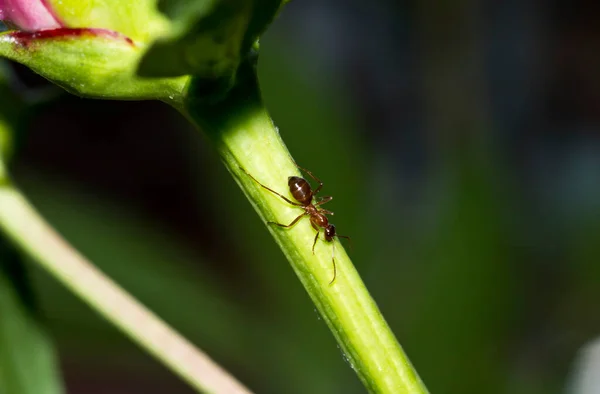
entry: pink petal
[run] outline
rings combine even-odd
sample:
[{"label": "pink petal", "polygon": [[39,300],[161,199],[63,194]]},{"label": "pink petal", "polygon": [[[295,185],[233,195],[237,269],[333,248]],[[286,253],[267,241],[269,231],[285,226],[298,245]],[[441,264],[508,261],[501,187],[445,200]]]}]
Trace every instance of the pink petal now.
[{"label": "pink petal", "polygon": [[51,11],[44,0],[0,0],[0,20],[7,22],[14,25],[20,29],[28,31],[35,31],[45,29],[49,29],[61,27],[61,25]]}]

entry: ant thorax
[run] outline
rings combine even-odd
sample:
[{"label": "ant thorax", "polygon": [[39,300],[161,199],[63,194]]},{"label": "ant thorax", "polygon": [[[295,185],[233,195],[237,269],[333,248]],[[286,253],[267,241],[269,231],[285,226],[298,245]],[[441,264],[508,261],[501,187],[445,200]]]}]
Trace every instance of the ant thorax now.
[{"label": "ant thorax", "polygon": [[310,216],[310,221],[315,225],[318,227],[325,229],[329,226],[329,223],[327,218],[324,214],[317,211],[317,212],[313,214],[309,214]]}]

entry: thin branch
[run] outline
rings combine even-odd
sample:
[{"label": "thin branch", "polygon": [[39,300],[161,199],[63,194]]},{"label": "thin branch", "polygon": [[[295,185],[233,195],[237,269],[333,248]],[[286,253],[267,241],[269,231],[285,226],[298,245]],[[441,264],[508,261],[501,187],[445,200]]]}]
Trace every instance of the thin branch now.
[{"label": "thin branch", "polygon": [[[8,182],[0,180],[0,227],[13,242],[91,307],[119,328],[136,343],[149,352],[200,392],[236,394],[251,393],[242,384],[136,300],[104,274],[71,246],[45,222],[19,191]],[[0,160],[0,171],[3,164]]]}]

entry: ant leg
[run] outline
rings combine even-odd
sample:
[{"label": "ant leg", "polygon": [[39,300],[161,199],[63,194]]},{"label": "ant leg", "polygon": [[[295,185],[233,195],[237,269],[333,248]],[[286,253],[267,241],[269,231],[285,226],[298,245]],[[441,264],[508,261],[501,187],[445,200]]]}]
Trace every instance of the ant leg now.
[{"label": "ant leg", "polygon": [[314,242],[312,248],[312,252],[314,256],[315,252],[314,250],[318,239],[319,233],[318,231],[315,237]]},{"label": "ant leg", "polygon": [[332,257],[333,273],[333,277],[331,281],[330,280],[329,285],[332,285],[335,280],[337,276],[337,271],[335,259],[335,243],[332,243]]},{"label": "ant leg", "polygon": [[326,215],[334,215],[334,212],[324,209],[321,209],[318,211]]},{"label": "ant leg", "polygon": [[352,242],[350,237],[348,236],[340,235],[336,235],[336,237],[340,238],[344,238],[348,240],[350,248],[351,250],[352,248]]},{"label": "ant leg", "polygon": [[276,225],[280,227],[289,228],[295,225],[306,213],[302,213],[296,218],[288,225],[286,225],[278,223],[272,221],[268,221],[267,224],[272,224]]},{"label": "ant leg", "polygon": [[317,239],[318,241],[319,230],[318,226],[311,220],[311,225],[317,232],[313,243],[312,250],[313,256],[315,253],[315,251],[314,250],[316,245]]},{"label": "ant leg", "polygon": [[296,166],[298,168],[308,174],[312,179],[318,183],[319,183],[319,186],[314,190],[313,195],[316,195],[321,190],[323,186],[323,182],[318,178],[310,171],[304,168],[299,166],[294,160],[291,156],[290,157]]},{"label": "ant leg", "polygon": [[292,201],[287,198],[279,193],[266,186],[261,183],[249,173],[244,169],[242,167],[238,167],[259,185],[263,188],[278,196],[290,204],[296,206],[302,207],[303,205]]},{"label": "ant leg", "polygon": [[[318,206],[319,206],[329,202],[334,198],[331,196],[324,196],[315,204],[313,205]],[[312,193],[315,194],[315,192]]]}]

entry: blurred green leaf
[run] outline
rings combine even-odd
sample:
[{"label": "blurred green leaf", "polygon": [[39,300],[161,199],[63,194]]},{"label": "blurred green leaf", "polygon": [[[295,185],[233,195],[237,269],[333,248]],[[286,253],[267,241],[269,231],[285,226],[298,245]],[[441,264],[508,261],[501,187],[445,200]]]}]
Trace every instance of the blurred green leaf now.
[{"label": "blurred green leaf", "polygon": [[[418,291],[413,294],[412,301],[415,310],[427,312],[415,314],[405,325],[414,341],[413,359],[433,392],[440,391],[447,393],[475,393],[486,387],[486,393],[506,393],[506,375],[510,365],[504,350],[509,344],[511,323],[517,302],[519,279],[515,272],[514,257],[506,239],[509,227],[506,218],[511,217],[510,192],[499,169],[471,151],[462,151],[459,159],[449,161],[439,173],[439,189],[433,189],[439,207],[434,228],[418,245],[422,261],[419,265]],[[466,379],[454,379],[464,375]]]},{"label": "blurred green leaf", "polygon": [[53,348],[45,333],[40,320],[35,310],[33,296],[26,277],[23,265],[15,251],[0,239],[0,394],[58,394],[63,392],[54,356]]}]

